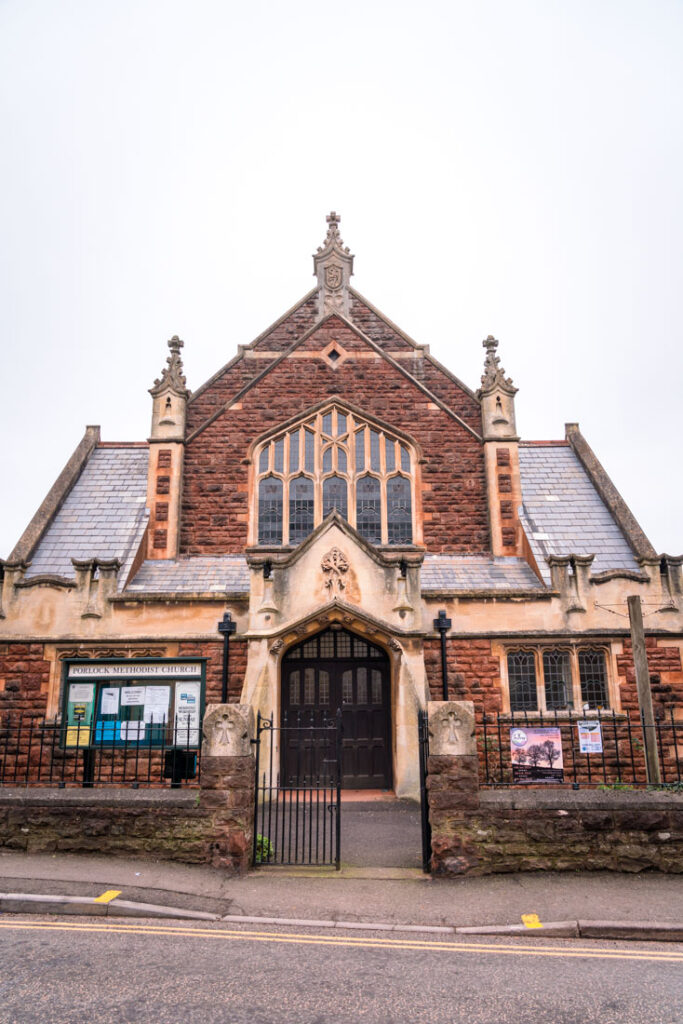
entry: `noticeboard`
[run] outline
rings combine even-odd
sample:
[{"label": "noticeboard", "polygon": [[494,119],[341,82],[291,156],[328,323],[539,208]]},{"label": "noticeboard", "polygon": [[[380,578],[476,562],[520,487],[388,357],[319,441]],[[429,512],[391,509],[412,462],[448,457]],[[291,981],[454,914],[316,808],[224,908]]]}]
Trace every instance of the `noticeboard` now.
[{"label": "noticeboard", "polygon": [[65,746],[96,747],[177,746],[191,748],[199,746],[204,686],[204,659],[194,661],[168,662],[71,662],[66,665],[65,706],[66,728],[64,738]]}]

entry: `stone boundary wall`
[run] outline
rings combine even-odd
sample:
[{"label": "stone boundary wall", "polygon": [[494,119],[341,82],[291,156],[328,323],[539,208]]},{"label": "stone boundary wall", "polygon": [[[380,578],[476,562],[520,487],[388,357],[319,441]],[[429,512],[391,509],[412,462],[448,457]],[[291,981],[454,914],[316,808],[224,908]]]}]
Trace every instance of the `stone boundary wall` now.
[{"label": "stone boundary wall", "polygon": [[428,704],[430,752],[427,763],[427,795],[431,833],[431,873],[438,876],[482,875],[536,870],[611,870],[633,872],[653,869],[671,873],[683,873],[683,792],[538,789],[480,790],[473,703],[466,701],[435,702]]},{"label": "stone boundary wall", "polygon": [[[233,874],[242,874],[248,869],[253,835],[251,825],[252,807],[245,813],[247,801],[253,800],[253,789],[242,793],[243,807],[230,807],[222,800],[216,808],[215,791],[173,790],[7,788],[0,790],[0,849],[41,853],[95,853],[100,855],[127,856],[215,866]],[[241,796],[233,792],[233,803]]]},{"label": "stone boundary wall", "polygon": [[683,873],[683,794],[624,792],[567,791],[539,792],[484,791],[480,795],[478,808],[430,808],[432,831],[432,874],[439,876],[481,875],[538,870],[606,870],[637,872],[653,869],[669,873]]}]

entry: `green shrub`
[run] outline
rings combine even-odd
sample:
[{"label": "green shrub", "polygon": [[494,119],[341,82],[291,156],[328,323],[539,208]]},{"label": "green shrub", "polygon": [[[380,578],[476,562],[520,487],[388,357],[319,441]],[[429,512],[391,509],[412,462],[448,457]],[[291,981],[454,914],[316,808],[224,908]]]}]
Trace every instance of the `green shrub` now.
[{"label": "green shrub", "polygon": [[268,837],[257,833],[255,853],[255,863],[266,863],[274,856],[275,852],[274,846]]}]

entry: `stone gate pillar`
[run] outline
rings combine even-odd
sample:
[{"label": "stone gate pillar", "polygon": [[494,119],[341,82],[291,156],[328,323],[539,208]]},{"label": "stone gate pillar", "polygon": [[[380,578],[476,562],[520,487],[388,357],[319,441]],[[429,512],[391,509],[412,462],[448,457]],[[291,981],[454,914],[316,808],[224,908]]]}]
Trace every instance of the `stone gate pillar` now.
[{"label": "stone gate pillar", "polygon": [[460,836],[458,827],[472,811],[479,808],[479,768],[476,744],[474,704],[469,701],[437,701],[428,703],[429,748],[427,788],[432,839],[432,874],[461,874],[476,866],[476,854]]},{"label": "stone gate pillar", "polygon": [[213,823],[213,836],[209,841],[206,860],[215,867],[225,868],[236,874],[244,874],[250,865],[253,841],[254,813],[255,761],[253,749],[254,721],[253,710],[250,705],[222,704],[211,704],[206,707],[203,723],[203,737],[201,761],[200,806],[212,815]]}]

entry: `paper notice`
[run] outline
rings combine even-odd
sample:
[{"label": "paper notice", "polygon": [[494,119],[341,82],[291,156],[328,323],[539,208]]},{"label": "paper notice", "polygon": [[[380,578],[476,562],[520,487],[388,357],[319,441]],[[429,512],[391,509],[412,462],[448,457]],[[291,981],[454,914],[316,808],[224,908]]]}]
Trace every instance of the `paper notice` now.
[{"label": "paper notice", "polygon": [[601,729],[600,721],[578,721],[577,726],[580,752],[589,754],[592,753],[603,753],[603,748]]},{"label": "paper notice", "polygon": [[175,744],[182,746],[197,746],[199,742],[199,736],[200,684],[195,683],[176,684],[175,713]]},{"label": "paper notice", "polygon": [[85,684],[70,684],[69,691],[69,703],[83,702],[88,703],[93,700],[94,688],[94,684],[89,683]]},{"label": "paper notice", "polygon": [[102,688],[101,693],[100,715],[118,714],[119,706],[119,687],[113,687],[111,688]]},{"label": "paper notice", "polygon": [[169,721],[170,686],[147,686],[145,695],[144,722],[160,724]]},{"label": "paper notice", "polygon": [[138,721],[129,721],[120,723],[120,736],[121,740],[132,741],[140,741],[144,739],[145,733],[145,723]]},{"label": "paper notice", "polygon": [[144,705],[146,692],[147,687],[142,686],[137,687],[121,687],[121,706]]}]

